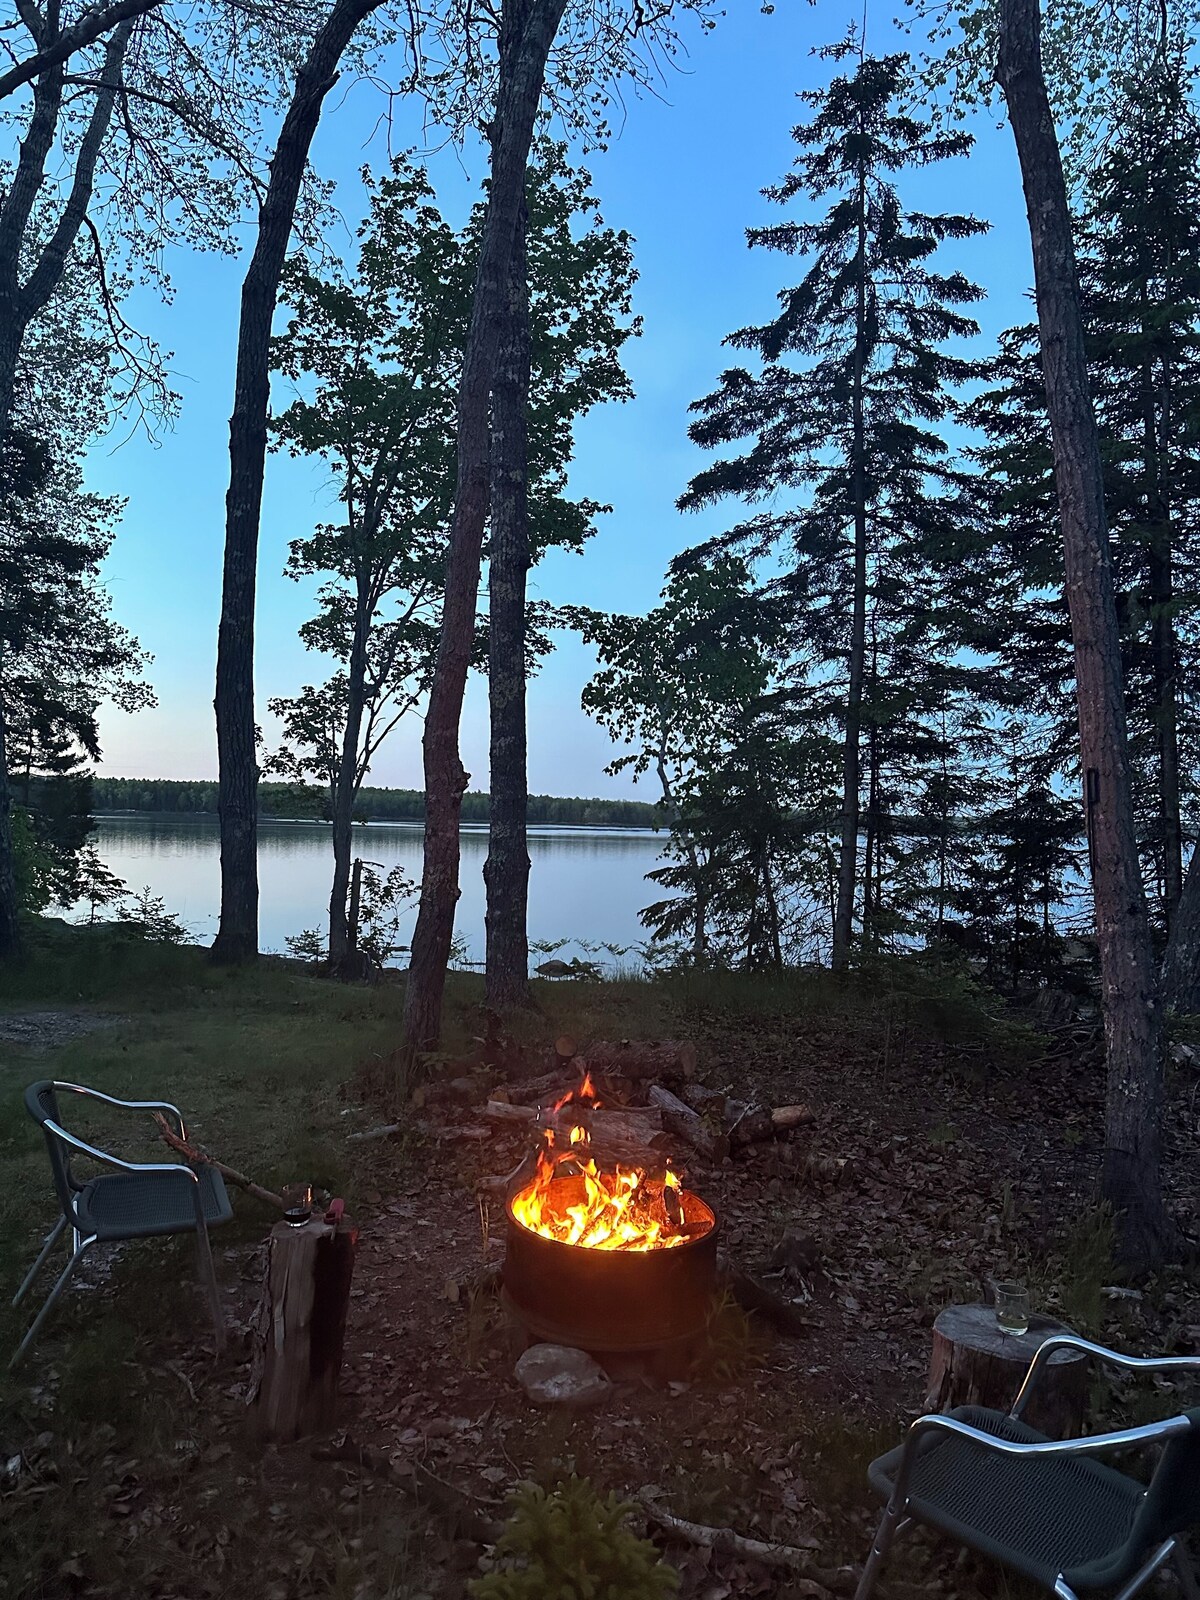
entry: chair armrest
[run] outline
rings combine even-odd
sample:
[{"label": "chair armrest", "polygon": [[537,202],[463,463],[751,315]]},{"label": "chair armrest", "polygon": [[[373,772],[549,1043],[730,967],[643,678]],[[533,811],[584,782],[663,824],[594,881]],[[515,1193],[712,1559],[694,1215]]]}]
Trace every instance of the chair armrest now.
[{"label": "chair armrest", "polygon": [[105,1103],[125,1109],[156,1110],[167,1112],[173,1116],[177,1125],[178,1136],[186,1141],[186,1129],[182,1115],[178,1108],[171,1103],[154,1100],[143,1100],[131,1101],[119,1099],[89,1087],[66,1082],[55,1081],[53,1085],[55,1091],[64,1091],[99,1100]]},{"label": "chair armrest", "polygon": [[969,1440],[988,1450],[1010,1456],[1037,1459],[1099,1455],[1110,1453],[1192,1431],[1193,1424],[1188,1416],[1180,1415],[1142,1426],[1066,1440],[1010,1441],[945,1414],[927,1414],[913,1422],[907,1434],[891,1502],[900,1509],[906,1500],[908,1484],[923,1435],[933,1432],[950,1433]]},{"label": "chair armrest", "polygon": [[1056,1351],[1064,1349],[1078,1350],[1114,1365],[1137,1371],[1192,1370],[1200,1373],[1200,1356],[1154,1357],[1134,1357],[1110,1349],[1068,1332],[1052,1336],[1044,1341],[1035,1354],[1009,1414],[1018,1419],[1033,1392],[1041,1372]]},{"label": "chair armrest", "polygon": [[198,1175],[192,1167],[186,1164],[173,1162],[149,1163],[132,1162],[113,1155],[89,1144],[61,1127],[50,1119],[46,1119],[44,1127],[74,1150],[99,1162],[127,1172],[179,1173],[185,1175],[189,1180],[198,1185],[199,1181]]}]

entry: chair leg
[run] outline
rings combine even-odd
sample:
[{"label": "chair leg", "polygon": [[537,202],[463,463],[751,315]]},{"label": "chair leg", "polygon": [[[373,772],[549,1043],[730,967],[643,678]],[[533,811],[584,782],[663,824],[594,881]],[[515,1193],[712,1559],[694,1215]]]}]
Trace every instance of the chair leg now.
[{"label": "chair leg", "polygon": [[1112,1600],[1131,1600],[1137,1592],[1176,1552],[1176,1539],[1172,1537],[1163,1542],[1148,1558],[1128,1582],[1118,1592]]},{"label": "chair leg", "polygon": [[197,1227],[197,1245],[201,1275],[206,1285],[214,1327],[216,1353],[219,1358],[225,1347],[225,1327],[210,1240],[205,1226],[202,1221]]},{"label": "chair leg", "polygon": [[10,1370],[15,1368],[34,1339],[59,1296],[70,1280],[79,1262],[88,1249],[97,1241],[95,1235],[81,1239],[66,1266],[10,1361],[9,1366]]},{"label": "chair leg", "polygon": [[894,1539],[900,1519],[899,1512],[889,1504],[881,1520],[853,1600],[868,1600]]},{"label": "chair leg", "polygon": [[14,1306],[19,1304],[42,1268],[66,1226],[66,1216],[60,1216],[53,1229],[47,1237],[37,1258],[10,1303]]}]

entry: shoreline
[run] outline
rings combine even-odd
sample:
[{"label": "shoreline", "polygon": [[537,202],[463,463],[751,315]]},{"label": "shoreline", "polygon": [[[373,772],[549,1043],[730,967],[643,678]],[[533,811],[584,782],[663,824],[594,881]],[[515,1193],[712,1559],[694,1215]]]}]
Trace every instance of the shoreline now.
[{"label": "shoreline", "polygon": [[[669,827],[658,828],[637,824],[564,823],[532,821],[527,824],[527,832],[544,831],[559,833],[614,834],[641,836],[655,838],[670,832]],[[186,822],[218,822],[218,813],[207,811],[191,812],[159,810],[97,810],[89,813],[93,821],[116,820],[164,820]],[[371,818],[355,820],[354,828],[401,828],[424,832],[424,820],[417,818]],[[327,829],[332,827],[332,822],[327,818],[287,816],[263,812],[258,815],[258,822],[296,826],[315,826]],[[460,822],[460,832],[488,833],[490,824],[486,821],[469,820]]]}]

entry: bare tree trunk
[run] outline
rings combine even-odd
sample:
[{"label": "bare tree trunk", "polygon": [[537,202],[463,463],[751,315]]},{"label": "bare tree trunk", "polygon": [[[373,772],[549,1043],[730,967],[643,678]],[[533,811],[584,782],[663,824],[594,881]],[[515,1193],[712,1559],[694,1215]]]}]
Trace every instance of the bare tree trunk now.
[{"label": "bare tree trunk", "polygon": [[360,577],[357,588],[353,633],[348,663],[346,722],[332,798],[332,826],[334,869],[329,908],[329,959],[333,968],[343,959],[353,946],[347,915],[347,901],[351,872],[353,814],[358,775],[358,749],[365,699],[368,636],[372,619],[370,599],[366,580]]},{"label": "bare tree trunk", "polygon": [[230,482],[226,502],[226,532],[215,697],[219,774],[218,804],[221,841],[221,907],[219,929],[211,951],[215,961],[239,963],[255,960],[258,944],[257,813],[258,777],[254,704],[254,624],[257,550],[267,438],[269,391],[269,343],[280,278],[293,225],[299,191],[324,99],[336,80],[339,60],[355,30],[380,0],[336,0],[301,67],[271,164],[271,175],[260,214],[258,236],[242,289],[233,411],[230,422]]},{"label": "bare tree trunk", "polygon": [[1107,1045],[1107,1087],[1103,1193],[1117,1214],[1121,1255],[1131,1264],[1145,1267],[1162,1259],[1170,1232],[1162,1195],[1161,1142],[1164,1084],[1160,1012],[1134,824],[1117,619],[1107,530],[1099,442],[1089,388],[1071,223],[1055,128],[1042,72],[1038,0],[1001,0],[998,81],[1005,95],[1021,168],[1032,242],[1041,347],[1065,554],[1065,578],[1074,645],[1082,768],[1092,798],[1091,861]]},{"label": "bare tree trunk", "polygon": [[[1158,764],[1164,919],[1169,934],[1182,890],[1183,881],[1177,701],[1177,657],[1173,605],[1173,574],[1171,513],[1164,481],[1164,471],[1159,444],[1152,361],[1148,356],[1142,365],[1143,457],[1149,531],[1149,587],[1155,730]],[[1143,306],[1143,336],[1149,331],[1145,323],[1150,308]],[[1163,417],[1163,431],[1167,437],[1167,419]]]},{"label": "bare tree trunk", "polygon": [[423,743],[426,803],[422,889],[406,993],[404,1059],[435,1047],[440,1033],[443,994],[459,888],[459,815],[467,779],[458,748],[459,725],[475,625],[482,543],[489,498],[489,403],[502,323],[504,301],[524,198],[529,151],[549,55],[567,0],[503,0],[500,36],[499,84],[493,130],[490,185],[459,396],[457,442],[457,478],[438,655],[429,699]]},{"label": "bare tree trunk", "polygon": [[852,384],[852,460],[854,539],[854,575],[848,689],[843,747],[842,806],[837,895],[833,933],[832,966],[836,969],[847,966],[853,930],[853,914],[858,861],[861,713],[866,646],[867,534],[864,397],[865,361],[867,216],[865,167],[860,166],[857,198],[858,220],[858,275],[854,364]]},{"label": "bare tree trunk", "polygon": [[1182,1015],[1200,1014],[1200,845],[1194,847],[1180,900],[1177,906],[1164,959],[1162,980],[1164,1004],[1170,1009]]},{"label": "bare tree trunk", "polygon": [[489,850],[484,869],[486,888],[486,1001],[499,1012],[529,1005],[527,907],[530,864],[527,841],[526,576],[530,563],[528,507],[528,447],[526,417],[532,359],[527,260],[527,205],[521,204],[510,270],[505,331],[498,354],[491,403],[491,534],[489,552],[489,641],[490,793]]},{"label": "bare tree trunk", "polygon": [[0,639],[0,960],[12,962],[22,957],[22,942],[19,921],[19,910],[12,839],[12,804],[8,773],[7,722],[2,690],[3,680],[4,646]]},{"label": "bare tree trunk", "polygon": [[707,964],[707,922],[708,894],[705,884],[705,874],[694,836],[682,821],[681,814],[666,767],[666,730],[664,726],[661,734],[656,759],[656,767],[673,833],[681,839],[692,874],[694,902],[692,924],[692,956],[694,967],[701,968]]}]

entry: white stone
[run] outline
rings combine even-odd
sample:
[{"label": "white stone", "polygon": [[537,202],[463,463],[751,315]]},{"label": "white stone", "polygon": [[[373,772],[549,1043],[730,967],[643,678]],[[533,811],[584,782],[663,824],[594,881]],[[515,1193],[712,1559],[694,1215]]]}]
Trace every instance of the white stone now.
[{"label": "white stone", "polygon": [[603,1368],[589,1355],[579,1349],[541,1343],[525,1351],[516,1364],[515,1376],[528,1397],[538,1405],[591,1406],[607,1398],[613,1386]]}]

